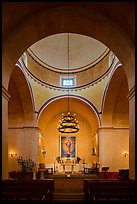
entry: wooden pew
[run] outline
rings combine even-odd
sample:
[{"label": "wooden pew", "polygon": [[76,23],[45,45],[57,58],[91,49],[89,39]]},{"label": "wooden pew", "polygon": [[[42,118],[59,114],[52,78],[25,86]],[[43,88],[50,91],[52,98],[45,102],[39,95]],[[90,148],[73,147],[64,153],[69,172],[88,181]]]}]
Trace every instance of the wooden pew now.
[{"label": "wooden pew", "polygon": [[53,179],[35,180],[11,180],[7,179],[2,181],[2,200],[40,200],[51,201],[52,199],[53,194],[54,190],[54,181]]},{"label": "wooden pew", "polygon": [[[9,178],[12,179],[20,179],[18,180],[23,179],[33,179],[33,172],[9,172]],[[46,177],[47,179],[49,174],[53,174],[53,168],[45,168],[45,171],[43,172],[45,180],[46,179]],[[41,178],[41,172],[39,171],[37,172],[36,173],[36,178],[39,179]]]},{"label": "wooden pew", "polygon": [[99,201],[117,200],[127,200],[131,201],[135,200],[135,181],[128,180],[124,181],[120,180],[104,180],[98,179],[94,180],[90,179],[84,179],[84,188],[85,196],[86,200]]}]

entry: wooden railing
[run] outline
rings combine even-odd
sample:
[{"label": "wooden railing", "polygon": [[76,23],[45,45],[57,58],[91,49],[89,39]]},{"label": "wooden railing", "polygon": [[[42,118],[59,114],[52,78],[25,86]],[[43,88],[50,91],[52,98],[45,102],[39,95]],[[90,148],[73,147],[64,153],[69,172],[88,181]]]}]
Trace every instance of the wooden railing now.
[{"label": "wooden railing", "polygon": [[89,179],[84,179],[84,187],[85,197],[87,201],[100,201],[121,200],[127,200],[131,201],[135,200],[135,181],[131,180],[120,180],[96,179],[97,180]]},{"label": "wooden railing", "polygon": [[54,190],[54,180],[52,179],[37,180],[39,179],[32,180],[13,180],[5,179],[7,180],[2,180],[2,200],[40,200],[51,201],[52,199],[53,194]]}]

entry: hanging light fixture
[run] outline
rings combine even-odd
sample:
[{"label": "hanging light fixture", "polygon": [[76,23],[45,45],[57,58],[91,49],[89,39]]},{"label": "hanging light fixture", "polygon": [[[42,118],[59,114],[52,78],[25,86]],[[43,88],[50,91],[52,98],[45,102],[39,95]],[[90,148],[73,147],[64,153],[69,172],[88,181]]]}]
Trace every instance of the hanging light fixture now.
[{"label": "hanging light fixture", "polygon": [[[59,120],[59,126],[57,128],[59,132],[64,133],[75,133],[79,131],[79,128],[78,121],[77,121],[75,116],[77,115],[75,114],[71,114],[70,110],[69,109],[69,81],[68,84],[68,108],[67,113],[62,113],[62,118],[60,122]],[[68,34],[68,82],[69,80],[69,32]]]}]

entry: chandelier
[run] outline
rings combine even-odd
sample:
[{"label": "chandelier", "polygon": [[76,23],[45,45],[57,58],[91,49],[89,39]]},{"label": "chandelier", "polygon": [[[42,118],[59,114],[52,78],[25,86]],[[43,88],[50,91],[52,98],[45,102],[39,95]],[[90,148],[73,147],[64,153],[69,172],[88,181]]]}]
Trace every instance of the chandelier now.
[{"label": "chandelier", "polygon": [[[73,114],[72,115],[69,109],[69,82],[68,84],[68,108],[67,113],[62,113],[62,118],[59,122],[59,126],[57,128],[59,132],[64,133],[75,133],[79,131],[79,127],[78,122],[76,119],[76,115],[75,113]],[[69,79],[69,32],[68,34],[68,81]]]}]

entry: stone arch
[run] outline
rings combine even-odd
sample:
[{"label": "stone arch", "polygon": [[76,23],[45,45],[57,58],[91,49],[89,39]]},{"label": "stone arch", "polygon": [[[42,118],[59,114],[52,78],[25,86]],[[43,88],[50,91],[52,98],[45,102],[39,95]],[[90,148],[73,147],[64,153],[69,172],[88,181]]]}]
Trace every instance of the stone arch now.
[{"label": "stone arch", "polygon": [[[53,159],[58,154],[59,150],[59,138],[64,135],[63,133],[59,133],[57,129],[58,126],[62,116],[62,113],[66,113],[68,111],[67,109],[68,101],[68,97],[63,95],[64,96],[55,97],[47,103],[43,104],[43,108],[39,111],[39,115],[37,119],[38,127],[41,133],[42,137],[41,144],[44,144],[47,150],[46,161],[50,163]],[[80,98],[71,95],[69,99],[70,108],[71,114],[75,113],[76,114],[76,118],[79,122],[80,130],[78,133],[73,133],[73,137],[74,136],[76,136],[77,142],[79,146],[79,152],[78,154],[85,158],[87,162],[91,162],[92,158],[88,156],[91,154],[93,142],[98,130],[99,126],[99,120],[97,116],[97,114],[95,110],[93,110],[93,107]],[[82,143],[88,148],[84,149]],[[54,150],[50,151],[53,147],[54,145]],[[42,161],[41,155],[39,158]],[[68,134],[68,136],[71,136],[72,134]],[[81,143],[80,141],[84,141]]]},{"label": "stone arch", "polygon": [[[19,156],[23,156],[21,157],[26,158],[30,157],[37,161],[37,151],[34,151],[35,149],[37,150],[37,146],[38,140],[37,136],[34,136],[37,134],[36,127],[36,123],[34,109],[33,93],[32,93],[30,85],[22,70],[17,66],[15,66],[11,74],[8,90],[10,97],[8,105],[8,151],[15,152]],[[11,171],[19,168],[18,164],[14,162],[8,157],[8,167]],[[32,140],[36,146],[32,145]],[[25,150],[29,149],[29,151]]]},{"label": "stone arch", "polygon": [[[20,21],[20,25],[16,27],[7,40],[3,44],[3,67],[9,67],[9,75],[13,66],[25,50],[30,46],[39,40],[45,37],[56,33],[67,32],[77,33],[85,35],[90,36],[102,42],[112,50],[117,56],[120,60],[127,74],[129,87],[131,88],[134,84],[134,46],[128,38],[126,33],[121,29],[119,25],[105,16],[101,14],[96,11],[85,8],[78,7],[78,8],[71,6],[65,6],[59,7],[53,9],[49,9],[36,13],[27,19]],[[3,84],[4,82],[6,87],[8,84],[9,78],[10,77],[5,75],[3,70]],[[20,49],[17,48],[20,44]],[[21,42],[23,38],[23,44]],[[5,60],[8,58],[8,61]],[[31,9],[30,12],[31,15]]]},{"label": "stone arch", "polygon": [[[101,121],[99,113],[97,109],[93,103],[92,103],[87,99],[81,96],[73,95],[69,95],[70,99],[71,100],[72,100],[77,103],[81,103],[86,105],[89,109],[89,110],[91,109],[93,113],[92,114],[94,113],[97,119],[98,127],[101,125]],[[61,95],[56,97],[51,98],[42,105],[38,112],[37,119],[37,123],[38,125],[38,121],[44,109],[50,104],[56,101],[57,100],[61,101],[62,98],[64,100],[65,98],[65,107],[67,112],[67,105],[68,95]],[[61,112],[65,110],[54,109],[61,113]],[[78,111],[79,113],[79,108]]]},{"label": "stone arch", "polygon": [[[9,117],[10,115],[11,119],[14,119],[14,123],[16,120],[16,126],[19,121],[20,120],[22,121],[21,124],[18,124],[20,127],[24,127],[26,123],[29,126],[31,126],[35,124],[34,109],[33,96],[30,88],[29,83],[26,78],[24,74],[20,68],[16,66],[15,66],[11,74],[10,81],[8,89],[10,95],[9,106]],[[17,117],[16,119],[14,118]],[[13,123],[12,125],[14,125]]]},{"label": "stone arch", "polygon": [[[95,134],[100,125],[100,119],[99,114],[91,104],[87,101],[80,97],[71,95],[69,100],[71,112],[73,112],[77,114],[75,115],[80,115],[88,121],[93,131],[93,135]],[[51,99],[49,100],[51,101],[46,102],[39,111],[37,119],[37,126],[40,127],[38,126],[44,127],[44,122],[42,118],[46,118],[46,123],[48,123],[50,119],[57,115],[61,115],[59,116],[61,117],[62,112],[67,112],[68,96],[59,96]]]},{"label": "stone arch", "polygon": [[[2,70],[2,76],[3,94],[5,98],[8,96],[7,90],[11,74],[15,64],[24,51],[31,45],[44,37],[57,33],[62,32],[74,32],[85,35],[93,37],[102,42],[112,50],[117,56],[122,64],[127,76],[128,82],[129,90],[131,90],[129,94],[130,106],[130,113],[131,127],[130,134],[132,138],[131,143],[130,141],[132,151],[130,154],[131,161],[130,162],[131,174],[131,178],[135,176],[135,172],[134,170],[135,164],[134,160],[135,156],[135,150],[134,146],[135,138],[134,128],[135,124],[134,115],[134,95],[135,73],[134,40],[134,19],[135,13],[134,4],[119,4],[115,7],[113,3],[109,5],[108,13],[106,10],[101,4],[83,6],[73,6],[73,3],[69,8],[65,5],[59,9],[55,7],[60,7],[60,4],[54,6],[54,10],[49,10],[53,7],[50,5],[46,6],[41,5],[41,9],[38,2],[35,6],[29,5],[27,9],[25,4],[21,4],[20,3],[21,7],[15,3],[14,9],[12,10],[10,5],[5,4],[3,7],[3,14],[4,24],[6,28],[3,29],[2,62],[3,69]],[[5,147],[6,151],[4,150],[3,158],[7,161],[7,150]],[[4,119],[3,127],[6,127],[7,127],[7,121],[8,120]],[[8,132],[4,128],[3,133],[3,139]],[[3,169],[7,169],[7,163],[4,163]],[[5,102],[3,98],[3,102],[7,108],[7,101]],[[7,5],[8,9],[6,13],[4,10]],[[7,110],[6,108],[3,112],[3,117]],[[17,11],[22,8],[22,13]],[[7,177],[7,170],[6,172],[4,177]],[[7,22],[10,22],[8,27]],[[40,13],[37,15],[38,11]],[[11,19],[10,12],[12,16]],[[96,10],[94,13],[94,9]]]},{"label": "stone arch", "polygon": [[[109,127],[114,127],[118,125],[120,126],[118,127],[124,127],[129,128],[129,104],[127,96],[129,91],[128,86],[126,74],[122,66],[118,66],[112,75],[108,83],[107,88],[105,91],[104,95],[102,115],[102,126],[106,126],[107,123],[107,126],[109,121]],[[122,115],[124,112],[124,117],[122,117]],[[118,113],[119,111],[119,115]]]}]

